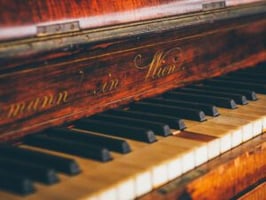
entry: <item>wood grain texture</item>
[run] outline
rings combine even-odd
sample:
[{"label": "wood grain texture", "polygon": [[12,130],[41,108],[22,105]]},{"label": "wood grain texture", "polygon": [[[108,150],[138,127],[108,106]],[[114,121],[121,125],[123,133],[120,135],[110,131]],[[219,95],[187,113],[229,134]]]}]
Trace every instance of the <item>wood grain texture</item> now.
[{"label": "wood grain texture", "polygon": [[239,196],[239,200],[252,200],[265,199],[266,197],[266,183],[264,182],[245,194],[240,197]]},{"label": "wood grain texture", "polygon": [[[211,26],[192,27],[188,30],[182,30],[178,32],[174,30],[167,32],[154,34],[149,36],[126,38],[119,40],[85,46],[74,52],[59,53],[60,56],[67,56],[46,61],[41,57],[28,57],[28,61],[38,61],[35,63],[22,65],[3,65],[1,69],[0,82],[0,110],[0,136],[1,140],[13,139],[45,128],[69,122],[82,117],[86,116],[136,100],[162,93],[172,88],[210,77],[219,75],[240,68],[253,66],[260,62],[265,61],[266,53],[265,46],[266,20],[259,17],[251,20],[240,20],[228,21]],[[48,55],[57,57],[52,52]]]},{"label": "wood grain texture", "polygon": [[[1,10],[0,14],[1,22],[1,27],[20,26],[37,24],[58,21],[64,21],[73,20],[85,17],[101,16],[104,17],[105,15],[112,14],[134,10],[145,7],[149,7],[158,6],[175,2],[174,0],[151,0],[137,1],[133,0],[121,1],[123,0],[116,1],[110,0],[106,1],[96,0],[88,1],[90,0],[64,0],[60,1],[54,0],[37,1],[31,0],[23,0],[19,2],[15,1],[1,0],[0,5]],[[123,21],[126,19],[121,19],[119,20]],[[102,23],[97,25],[102,26]],[[129,18],[125,20],[130,20],[128,15]]]},{"label": "wood grain texture", "polygon": [[[130,22],[163,17],[186,12],[187,9],[193,11],[195,10],[194,5],[186,1],[166,0],[151,0],[139,1],[133,0],[121,1],[123,0],[115,1],[111,0],[107,1],[95,0],[91,1],[87,0],[66,0],[58,1],[54,0],[36,1],[30,1],[24,0],[19,3],[12,1],[0,0],[0,27],[2,31],[0,34],[0,40],[3,40],[27,37],[33,37],[38,34],[38,27],[49,24],[60,24],[74,21],[78,23],[80,29],[88,29]],[[178,8],[183,5],[188,9]],[[201,4],[195,9],[198,10],[201,8]],[[194,4],[198,2],[197,0]]]},{"label": "wood grain texture", "polygon": [[[0,0],[0,27],[24,26],[27,25],[42,24],[51,22],[75,20],[85,17],[89,19],[100,19],[97,22],[97,26],[102,26],[104,22],[108,20],[114,24],[121,22],[126,22],[152,18],[165,17],[171,15],[189,11],[189,7],[192,11],[197,7],[201,8],[202,4],[207,1],[198,0],[191,2],[184,0],[144,0],[140,1],[134,0],[115,0],[117,1],[109,0],[63,0],[59,1],[55,0],[45,0],[41,1],[29,0],[22,0],[18,2],[15,0]],[[241,4],[240,1],[228,1],[228,5],[237,5]],[[242,4],[246,4],[254,2],[258,2],[258,0],[245,0],[247,1],[242,1]],[[111,16],[116,17],[120,15],[117,21],[110,19]],[[123,13],[128,13],[127,15],[123,15]],[[211,0],[210,2],[216,2]],[[100,16],[102,18],[96,18]],[[169,11],[173,10],[173,12]]]},{"label": "wood grain texture", "polygon": [[[38,28],[41,26],[54,24],[55,25],[72,22],[76,22],[79,30],[89,29],[97,27],[109,26],[114,25],[151,19],[160,18],[181,14],[194,12],[204,10],[203,5],[207,1],[201,0],[194,0],[193,2],[185,0],[141,0],[143,1],[129,0],[124,1],[122,0],[116,1],[110,0],[106,1],[102,0],[64,0],[60,1],[54,0],[45,0],[41,1],[29,0],[22,0],[18,2],[14,0],[0,0],[0,40],[15,39],[26,37],[33,37],[38,35]],[[237,1],[223,0],[228,7],[242,4],[244,5],[255,2],[264,2],[261,0],[255,0]],[[215,0],[209,0],[207,3],[218,2]]]},{"label": "wood grain texture", "polygon": [[[139,198],[140,200],[163,199],[181,199],[179,200],[188,199],[230,199],[234,197],[240,197],[239,194],[243,194],[242,192],[255,185],[265,182],[266,160],[265,156],[266,142],[265,133],[255,139],[244,144],[203,165],[188,173],[178,178],[150,193]],[[263,191],[258,194],[265,194]]]},{"label": "wood grain texture", "polygon": [[[115,1],[111,0],[63,0],[59,1],[53,0],[45,0],[41,1],[29,0],[22,0],[18,2],[15,0],[0,0],[0,27],[4,27],[21,26],[46,23],[50,22],[61,21],[75,20],[80,18],[101,17],[106,20],[113,20],[108,18],[113,16],[115,17],[122,13],[128,12],[128,15],[123,15],[118,18],[118,21],[113,21],[113,23],[126,22],[140,20],[142,15],[143,18],[166,17],[175,13],[167,13],[170,7],[176,6],[174,9],[177,13],[182,11],[187,12],[183,9],[186,5],[192,9],[197,6],[197,4],[201,5],[205,1],[199,0],[193,1],[193,4],[185,0],[144,0],[140,1],[132,0],[125,0],[127,1],[119,0]],[[245,4],[258,1],[259,0],[250,0],[242,2]],[[237,2],[230,2],[229,5],[237,5],[241,3],[236,1]],[[129,11],[133,11],[134,15],[130,15]],[[97,27],[104,24],[98,23]],[[208,1],[212,3],[216,1]],[[165,9],[163,13],[161,9]],[[98,22],[105,22],[103,20]],[[126,16],[126,19],[122,18]],[[177,7],[178,5],[182,6]]]}]

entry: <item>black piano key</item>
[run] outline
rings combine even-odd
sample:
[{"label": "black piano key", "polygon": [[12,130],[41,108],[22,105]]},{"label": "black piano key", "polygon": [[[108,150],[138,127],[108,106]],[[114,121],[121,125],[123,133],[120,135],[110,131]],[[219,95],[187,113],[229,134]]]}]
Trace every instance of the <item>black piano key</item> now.
[{"label": "black piano key", "polygon": [[257,67],[247,68],[240,70],[241,72],[250,73],[250,72],[253,73],[260,73],[265,74],[266,72],[266,67],[264,66],[262,67],[261,65],[260,67],[256,66]]},{"label": "black piano key", "polygon": [[257,66],[249,68],[246,68],[240,71],[246,72],[259,73],[265,74],[266,72],[266,64],[265,63],[261,63],[257,65]]},{"label": "black piano key", "polygon": [[237,107],[235,102],[233,99],[221,97],[216,97],[208,95],[202,95],[189,93],[181,92],[168,92],[162,95],[164,96],[164,97],[173,99],[182,100],[187,100],[189,101],[194,100],[194,102],[207,103],[216,105],[218,107],[222,107],[231,109],[235,109]]},{"label": "black piano key", "polygon": [[186,128],[185,124],[183,120],[179,118],[167,115],[157,114],[150,113],[138,111],[126,110],[119,109],[115,109],[113,110],[107,111],[107,113],[116,116],[122,116],[131,118],[147,120],[151,121],[160,122],[168,124],[171,128],[179,130],[182,130]]},{"label": "black piano key", "polygon": [[163,114],[170,115],[182,118],[187,119],[198,121],[204,121],[206,120],[204,112],[200,110],[196,109],[191,109],[173,106],[170,106],[152,103],[140,102],[136,102],[129,107],[134,110],[143,111],[159,114]]},{"label": "black piano key", "polygon": [[78,131],[69,129],[67,128],[53,128],[46,130],[45,133],[52,137],[57,137],[71,140],[76,141],[82,143],[91,144],[95,144],[103,146],[113,151],[114,151],[125,154],[131,152],[131,149],[128,143],[124,140],[107,137],[88,133],[82,133]]},{"label": "black piano key", "polygon": [[231,98],[232,99],[238,104],[242,105],[246,105],[248,102],[245,96],[238,94],[234,94],[226,92],[215,91],[211,91],[202,89],[186,88],[182,88],[175,91],[179,92],[178,91],[190,93],[202,95],[207,95],[217,97]]},{"label": "black piano key", "polygon": [[220,80],[224,80],[233,81],[237,81],[246,83],[255,84],[261,84],[266,85],[266,80],[264,79],[262,80],[258,78],[250,78],[238,76],[234,76],[229,74],[228,75],[222,76],[217,79]]},{"label": "black piano key", "polygon": [[62,172],[70,175],[74,175],[78,174],[82,171],[81,170],[78,164],[72,159],[65,158],[45,153],[17,147],[9,145],[2,144],[1,146],[0,144],[0,150],[1,154],[9,157],[16,160],[46,166],[44,167],[52,168],[60,172]]},{"label": "black piano key", "polygon": [[230,73],[225,76],[234,77],[236,79],[245,79],[257,81],[264,82],[265,84],[266,80],[266,75],[262,73],[256,72],[248,72],[242,71],[238,71],[236,72]]},{"label": "black piano key", "polygon": [[217,78],[218,79],[213,79],[205,80],[204,83],[208,84],[206,85],[220,86],[239,89],[244,89],[253,90],[257,93],[259,93],[266,94],[266,85],[258,84],[254,84],[243,82],[236,81],[220,80]]},{"label": "black piano key", "polygon": [[208,85],[204,84],[205,85],[201,84],[196,84],[198,85],[190,85],[187,87],[192,88],[202,88],[206,90],[214,91],[229,92],[239,94],[241,94],[247,97],[248,100],[253,100],[251,101],[257,100],[257,96],[255,92],[251,90],[240,89],[236,89],[227,87],[217,86]]},{"label": "black piano key", "polygon": [[156,134],[163,136],[167,136],[171,135],[171,133],[169,125],[164,123],[156,122],[152,122],[145,120],[134,119],[130,118],[124,117],[115,116],[107,114],[100,114],[90,117],[90,119],[95,119],[101,121],[117,123],[121,123],[125,125],[137,127],[141,128],[145,128],[150,129]]},{"label": "black piano key", "polygon": [[83,119],[76,121],[75,124],[76,127],[79,128],[90,131],[98,132],[110,135],[136,140],[148,143],[152,143],[156,141],[156,138],[153,131],[149,129],[140,128],[129,126],[125,126],[127,125],[113,123],[94,120],[86,118],[83,118]]},{"label": "black piano key", "polygon": [[231,72],[233,73],[237,72],[250,73],[257,73],[266,72],[266,66],[264,65],[265,66],[259,65],[255,66],[242,69],[235,71]]},{"label": "black piano key", "polygon": [[149,98],[151,99],[147,99],[143,100],[144,102],[157,103],[165,105],[182,107],[187,108],[192,108],[201,110],[207,115],[214,116],[218,116],[219,114],[218,110],[217,110],[216,106],[209,104],[197,103],[189,101],[183,101],[170,99],[164,98]]},{"label": "black piano key", "polygon": [[7,171],[0,169],[0,189],[5,190],[21,195],[27,195],[33,193],[35,190],[35,188],[32,181],[30,179],[26,178],[23,176],[16,175]]},{"label": "black piano key", "polygon": [[50,137],[46,135],[37,134],[33,134],[33,135],[28,136],[24,139],[24,143],[28,145],[33,146],[44,148],[50,150],[57,151],[70,154],[75,155],[82,157],[89,158],[100,161],[104,162],[112,160],[109,150],[103,147],[95,145],[90,144],[90,145],[85,144],[57,138]]},{"label": "black piano key", "polygon": [[38,181],[47,184],[52,184],[56,183],[60,180],[59,179],[54,169],[48,168],[43,166],[25,162],[20,161],[0,156],[0,169],[2,169],[15,174],[22,176],[26,176],[35,181]]}]

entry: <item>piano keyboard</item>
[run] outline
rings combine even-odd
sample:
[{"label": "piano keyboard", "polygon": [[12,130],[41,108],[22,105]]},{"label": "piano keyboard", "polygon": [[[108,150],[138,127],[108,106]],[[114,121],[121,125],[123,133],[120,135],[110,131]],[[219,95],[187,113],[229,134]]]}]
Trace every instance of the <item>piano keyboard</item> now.
[{"label": "piano keyboard", "polygon": [[266,92],[265,77],[266,69],[263,64],[258,67],[239,71],[220,77],[182,88],[173,90],[160,96],[136,102],[126,107],[109,111],[84,119],[78,120],[68,127],[60,127],[48,129],[42,133],[28,136],[24,140],[13,146],[6,144],[0,144],[0,189],[0,195],[1,199],[28,199],[91,199],[95,200],[106,199],[134,199],[158,187],[258,135],[266,131]]}]

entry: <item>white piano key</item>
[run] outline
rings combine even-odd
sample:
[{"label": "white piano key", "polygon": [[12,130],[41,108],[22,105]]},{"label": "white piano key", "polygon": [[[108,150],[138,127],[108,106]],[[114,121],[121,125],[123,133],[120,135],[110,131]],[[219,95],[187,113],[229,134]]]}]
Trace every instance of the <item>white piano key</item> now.
[{"label": "white piano key", "polygon": [[[85,185],[81,190],[87,185],[88,189],[86,198],[95,200],[108,199],[133,199],[144,194],[161,185],[171,180],[201,164],[217,156],[222,152],[224,152],[249,139],[256,135],[260,134],[265,127],[266,123],[265,117],[261,111],[254,114],[247,113],[248,108],[243,109],[233,110],[226,114],[227,109],[222,110],[221,117],[209,118],[207,122],[201,123],[190,123],[187,130],[210,137],[210,140],[203,142],[202,140],[190,139],[185,142],[180,142],[187,140],[180,136],[181,131],[176,132],[175,136],[163,137],[159,137],[159,141],[153,144],[146,144],[129,140],[128,139],[133,151],[127,155],[114,154],[114,160],[105,164],[101,164],[94,161],[86,160],[72,156],[69,157],[75,158],[81,165],[84,170],[82,176],[78,176],[75,180]],[[73,186],[75,182],[69,177],[70,183],[68,187]],[[46,191],[50,191],[44,186],[42,186],[42,194]],[[99,180],[94,173],[100,174]],[[251,110],[255,110],[255,107],[250,106]],[[112,177],[108,177],[108,174],[112,174]],[[60,155],[65,155],[60,153],[54,153]],[[75,196],[76,194],[71,195],[71,197]],[[247,106],[252,105],[252,102]],[[232,117],[230,123],[230,116]]]},{"label": "white piano key", "polygon": [[168,165],[168,180],[171,180],[181,175],[182,173],[181,162],[182,164],[181,158],[177,159],[175,159],[169,162]]},{"label": "white piano key", "polygon": [[[153,167],[152,171],[151,172],[152,176],[152,180],[153,188],[155,188],[161,185],[162,185],[168,181],[168,168],[167,163],[163,163],[165,164],[162,164],[158,166]],[[156,159],[156,158],[157,157],[153,158]]]},{"label": "white piano key", "polygon": [[[231,110],[223,109],[218,110],[220,111],[221,115],[231,118],[236,118],[243,119],[247,121],[248,121],[248,123],[252,124],[253,128],[253,133],[250,135],[249,133],[245,133],[245,134],[243,137],[243,141],[245,141],[252,138],[253,137],[262,133],[263,129],[263,120],[257,115],[251,112],[248,112],[242,109],[237,109],[233,111]],[[250,105],[245,105],[248,106]]]},{"label": "white piano key", "polygon": [[232,147],[232,135],[228,134],[229,135],[223,135],[225,136],[221,137],[220,142],[221,146],[219,147],[221,147],[220,152],[223,153],[231,149]]},{"label": "white piano key", "polygon": [[117,194],[117,190],[114,188],[110,189],[109,190],[107,189],[96,197],[98,200],[107,200],[105,199],[112,200],[117,200],[118,198]]},{"label": "white piano key", "polygon": [[258,119],[258,120],[253,121],[253,133],[252,135],[248,135],[248,136],[245,141],[246,141],[252,138],[253,137],[254,137],[261,134],[263,131],[263,124],[261,120],[262,119]]},{"label": "white piano key", "polygon": [[193,127],[189,127],[188,126],[187,131],[196,133],[206,135],[213,136],[219,138],[220,148],[220,153],[222,153],[228,150],[232,147],[232,131],[225,129],[220,126],[216,127],[209,126],[206,124],[201,124]]},{"label": "white piano key", "polygon": [[195,166],[198,166],[208,161],[208,152],[207,152],[208,150],[207,145],[205,146],[199,147],[195,152]]},{"label": "white piano key", "polygon": [[140,196],[143,195],[152,190],[152,181],[151,174],[149,172],[146,172],[136,175],[135,182],[135,192],[136,196]]},{"label": "white piano key", "polygon": [[172,140],[167,143],[175,143],[182,147],[190,149],[194,151],[194,162],[195,166],[197,166],[203,163],[208,161],[208,144],[209,143],[194,139],[190,139],[182,137],[182,136],[177,135],[174,137],[170,137],[171,139]]},{"label": "white piano key", "polygon": [[[117,187],[117,194],[118,198],[116,199],[123,200],[130,200],[135,198],[136,197],[135,188],[135,181],[132,179],[127,180],[129,181],[125,181]],[[123,170],[122,168],[121,170]]]},{"label": "white piano key", "polygon": [[248,122],[247,124],[242,126],[242,133],[241,138],[243,143],[244,142],[248,140],[248,139],[245,138],[249,138],[253,137],[254,128],[253,127],[253,123]]},{"label": "white piano key", "polygon": [[221,150],[220,143],[220,139],[215,139],[209,142],[208,143],[208,160],[215,158],[215,157],[220,155],[220,148]]},{"label": "white piano key", "polygon": [[[250,121],[234,117],[229,117],[222,115],[218,117],[210,120],[211,121],[207,123],[215,123],[213,124],[215,127],[215,124],[222,124],[228,127],[231,127],[232,130],[235,129],[235,133],[233,135],[233,139],[232,137],[233,142],[233,146],[235,146],[240,144],[244,141],[244,134],[252,135],[253,130],[253,126],[251,122]],[[240,130],[240,134],[239,132]]]},{"label": "white piano key", "polygon": [[185,154],[182,158],[181,164],[182,162],[181,167],[182,173],[185,173],[194,168],[195,168],[195,152],[192,152]]},{"label": "white piano key", "polygon": [[232,147],[235,147],[241,144],[242,142],[243,129],[241,128],[238,129],[233,131],[235,132],[232,133]]}]

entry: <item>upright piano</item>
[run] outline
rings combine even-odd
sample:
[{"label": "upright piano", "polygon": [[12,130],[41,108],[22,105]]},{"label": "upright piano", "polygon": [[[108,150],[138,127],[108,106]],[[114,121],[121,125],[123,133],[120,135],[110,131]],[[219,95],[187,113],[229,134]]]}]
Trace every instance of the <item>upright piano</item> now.
[{"label": "upright piano", "polygon": [[92,0],[54,0],[30,1],[0,0],[0,199],[23,199],[27,200],[52,199],[90,199],[94,200],[133,199],[266,199],[266,134],[266,43],[266,2],[262,0],[141,0],[112,1]]}]

